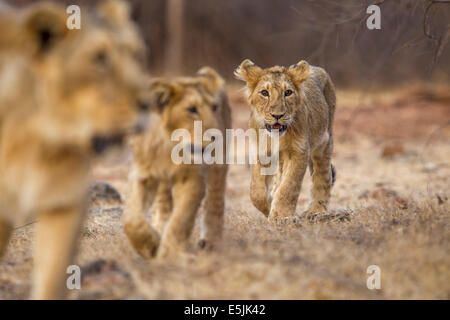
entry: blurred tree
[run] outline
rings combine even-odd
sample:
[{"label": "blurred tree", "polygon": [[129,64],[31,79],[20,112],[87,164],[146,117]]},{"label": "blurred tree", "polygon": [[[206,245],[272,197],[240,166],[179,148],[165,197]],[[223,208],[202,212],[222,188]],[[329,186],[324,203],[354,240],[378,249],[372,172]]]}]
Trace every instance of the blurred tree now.
[{"label": "blurred tree", "polygon": [[183,71],[183,56],[184,20],[184,0],[168,0],[166,11],[167,17],[167,34],[166,47],[165,70],[167,74],[175,74]]},{"label": "blurred tree", "polygon": [[[245,57],[262,66],[279,65],[289,65],[303,59],[326,68],[332,76],[338,86],[378,85],[383,86],[401,85],[413,81],[450,81],[450,0],[257,0],[128,0],[133,8],[133,15],[140,27],[148,48],[148,61],[152,73],[190,74],[203,65],[215,67],[225,78],[233,79],[233,70]],[[381,30],[369,30],[366,26],[366,8],[373,3],[381,7]],[[91,5],[100,0],[57,0],[68,4],[79,3]],[[5,0],[12,4],[23,5],[41,0]]]}]

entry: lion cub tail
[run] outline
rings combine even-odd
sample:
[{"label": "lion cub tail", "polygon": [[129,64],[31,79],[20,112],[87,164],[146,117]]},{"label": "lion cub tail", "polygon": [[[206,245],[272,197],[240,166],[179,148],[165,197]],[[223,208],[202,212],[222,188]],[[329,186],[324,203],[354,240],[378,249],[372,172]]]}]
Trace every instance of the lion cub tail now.
[{"label": "lion cub tail", "polygon": [[334,186],[336,179],[336,171],[335,167],[331,164],[331,173],[332,179],[331,186]]}]

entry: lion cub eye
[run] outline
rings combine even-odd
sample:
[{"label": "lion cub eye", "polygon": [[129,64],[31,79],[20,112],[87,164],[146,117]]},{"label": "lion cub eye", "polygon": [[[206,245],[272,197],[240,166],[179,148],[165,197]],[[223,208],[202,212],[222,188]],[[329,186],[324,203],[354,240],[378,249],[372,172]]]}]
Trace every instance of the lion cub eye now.
[{"label": "lion cub eye", "polygon": [[269,96],[269,92],[267,90],[263,90],[259,92],[264,96],[267,97]]},{"label": "lion cub eye", "polygon": [[193,114],[198,114],[198,110],[196,106],[191,106],[187,108],[188,111]]},{"label": "lion cub eye", "polygon": [[284,92],[284,96],[287,96],[285,97],[290,96],[293,94],[293,91],[289,89]]},{"label": "lion cub eye", "polygon": [[218,109],[218,105],[216,104],[215,103],[212,107],[212,111],[214,112]]}]

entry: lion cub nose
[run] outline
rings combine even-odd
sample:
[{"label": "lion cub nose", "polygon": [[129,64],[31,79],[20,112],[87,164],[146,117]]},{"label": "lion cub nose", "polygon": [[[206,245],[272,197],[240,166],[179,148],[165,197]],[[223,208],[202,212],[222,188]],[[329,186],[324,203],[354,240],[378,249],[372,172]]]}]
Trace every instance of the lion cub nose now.
[{"label": "lion cub nose", "polygon": [[285,113],[281,114],[272,114],[271,112],[271,116],[275,118],[277,120],[278,120],[283,117]]}]

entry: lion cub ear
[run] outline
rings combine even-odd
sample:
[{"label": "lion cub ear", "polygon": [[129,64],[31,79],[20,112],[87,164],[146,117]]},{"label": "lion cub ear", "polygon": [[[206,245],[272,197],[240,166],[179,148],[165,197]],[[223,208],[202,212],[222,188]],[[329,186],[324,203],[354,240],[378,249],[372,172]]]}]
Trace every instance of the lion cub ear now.
[{"label": "lion cub ear", "polygon": [[149,81],[148,91],[146,95],[148,103],[149,103],[150,109],[161,113],[165,108],[165,107],[171,103],[175,96],[176,86],[169,81],[164,79],[160,79],[156,78]]},{"label": "lion cub ear", "polygon": [[36,54],[43,54],[49,52],[56,44],[67,36],[69,32],[66,26],[66,22],[67,16],[64,7],[61,6],[54,3],[39,3],[26,10],[23,17],[23,28],[25,39],[29,39],[29,42],[33,44],[33,49],[37,51]]},{"label": "lion cub ear", "polygon": [[288,73],[291,77],[294,83],[297,85],[301,84],[303,81],[307,79],[310,73],[310,67],[307,61],[302,60],[296,64],[289,67],[288,72]]},{"label": "lion cub ear", "polygon": [[210,67],[202,67],[197,73],[197,77],[200,83],[205,89],[208,93],[212,95],[214,94],[219,90],[223,89],[225,82],[223,78],[219,75],[217,71]]},{"label": "lion cub ear", "polygon": [[131,16],[131,12],[130,7],[125,1],[117,0],[107,0],[102,2],[98,5],[97,10],[98,14],[107,21],[113,24],[113,25],[122,26],[129,22]]},{"label": "lion cub ear", "polygon": [[251,60],[247,59],[246,58],[234,72],[235,77],[238,79],[246,82],[248,87],[254,87],[257,83],[259,79],[263,74],[263,70],[252,62]]}]

